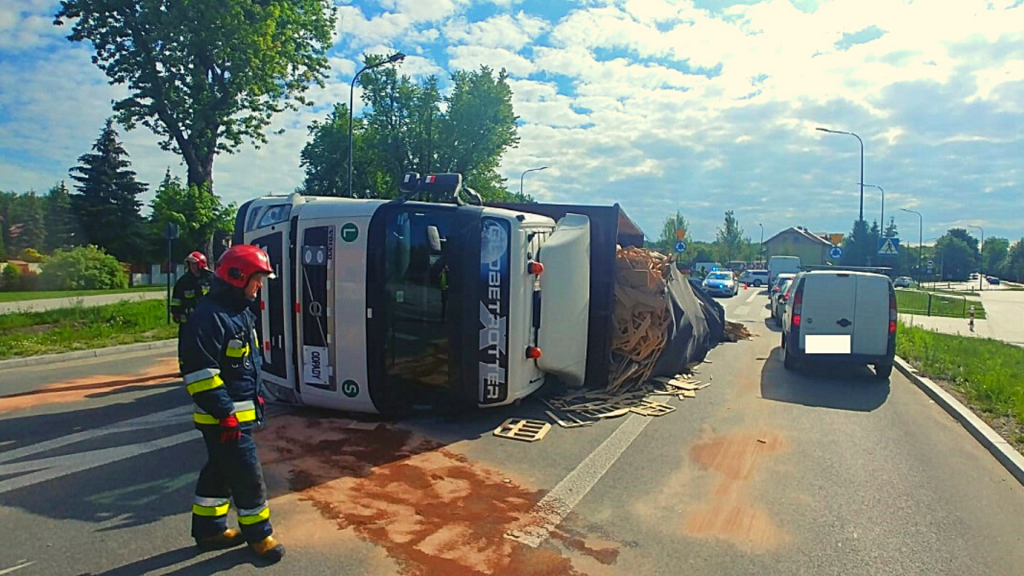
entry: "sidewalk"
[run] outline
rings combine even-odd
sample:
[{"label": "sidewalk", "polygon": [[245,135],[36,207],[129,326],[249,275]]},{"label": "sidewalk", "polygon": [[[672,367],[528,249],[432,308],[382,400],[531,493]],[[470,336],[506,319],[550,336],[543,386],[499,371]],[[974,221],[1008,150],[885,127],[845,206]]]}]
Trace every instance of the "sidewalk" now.
[{"label": "sidewalk", "polygon": [[987,319],[975,320],[975,333],[970,332],[967,319],[904,314],[899,314],[899,321],[908,326],[913,326],[946,334],[987,338],[996,338],[992,332],[992,328]]},{"label": "sidewalk", "polygon": [[0,303],[0,315],[15,312],[36,312],[62,308],[73,307],[80,304],[84,306],[96,306],[124,301],[136,301],[166,298],[166,293],[162,291],[154,291],[152,292],[134,292],[128,293],[73,297],[54,298]]},{"label": "sidewalk", "polygon": [[991,325],[992,337],[1020,346],[1024,346],[1024,291],[986,291],[981,292],[981,299],[986,311],[986,315]]}]

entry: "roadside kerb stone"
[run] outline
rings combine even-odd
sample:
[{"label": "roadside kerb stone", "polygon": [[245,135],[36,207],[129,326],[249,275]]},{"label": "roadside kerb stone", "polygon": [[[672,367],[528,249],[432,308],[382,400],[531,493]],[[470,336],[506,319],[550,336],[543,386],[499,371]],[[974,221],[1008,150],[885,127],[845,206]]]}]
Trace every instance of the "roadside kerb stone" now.
[{"label": "roadside kerb stone", "polygon": [[994,456],[1020,483],[1024,486],[1024,457],[1012,446],[979,417],[929,378],[921,376],[915,368],[898,356],[895,363],[896,368],[970,432],[972,436]]},{"label": "roadside kerb stone", "polygon": [[93,358],[140,351],[161,349],[174,347],[177,343],[177,339],[170,339],[129,345],[117,346],[55,354],[51,354],[18,358],[0,361],[0,370],[18,368],[53,363],[58,363],[88,358]]}]

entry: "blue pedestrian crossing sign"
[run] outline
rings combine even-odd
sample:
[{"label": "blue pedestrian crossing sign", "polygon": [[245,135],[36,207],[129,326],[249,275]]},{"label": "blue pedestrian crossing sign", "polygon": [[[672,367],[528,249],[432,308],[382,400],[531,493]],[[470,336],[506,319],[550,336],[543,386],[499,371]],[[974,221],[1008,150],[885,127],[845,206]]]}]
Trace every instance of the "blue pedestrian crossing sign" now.
[{"label": "blue pedestrian crossing sign", "polygon": [[829,250],[829,255],[831,259],[836,260],[842,258],[843,252],[842,248],[838,246],[834,246]]},{"label": "blue pedestrian crossing sign", "polygon": [[675,251],[680,254],[685,252],[687,247],[686,243],[684,241],[680,240],[675,244]]},{"label": "blue pedestrian crossing sign", "polygon": [[881,255],[894,256],[899,254],[899,245],[900,241],[899,238],[879,238],[878,254]]}]

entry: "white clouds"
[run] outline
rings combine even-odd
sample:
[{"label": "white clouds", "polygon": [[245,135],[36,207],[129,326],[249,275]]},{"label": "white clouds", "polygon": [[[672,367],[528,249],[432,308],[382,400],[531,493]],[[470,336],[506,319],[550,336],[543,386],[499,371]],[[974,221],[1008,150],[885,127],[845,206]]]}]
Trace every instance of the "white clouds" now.
[{"label": "white clouds", "polygon": [[53,25],[53,13],[57,10],[49,0],[6,0],[0,6],[0,50],[14,51],[26,51],[36,49],[48,43],[59,41],[61,35],[67,33],[65,29]]},{"label": "white clouds", "polygon": [[516,51],[520,50],[531,42],[535,38],[549,28],[549,24],[544,20],[521,12],[515,16],[508,14],[501,14],[479,22],[469,23],[461,19],[450,24],[445,35],[453,42],[491,48],[506,48]]},{"label": "white clouds", "polygon": [[536,68],[533,62],[524,57],[509,50],[497,48],[489,48],[478,46],[455,46],[448,49],[450,57],[448,66],[452,69],[475,69],[482,65],[486,65],[496,70],[504,68],[508,71],[510,75],[524,77],[532,73]]}]

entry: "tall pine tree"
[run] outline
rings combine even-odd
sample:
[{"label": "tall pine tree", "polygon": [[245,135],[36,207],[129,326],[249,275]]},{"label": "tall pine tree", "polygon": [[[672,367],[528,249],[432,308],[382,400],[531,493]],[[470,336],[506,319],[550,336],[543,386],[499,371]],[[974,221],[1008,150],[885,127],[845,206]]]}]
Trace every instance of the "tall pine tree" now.
[{"label": "tall pine tree", "polygon": [[45,205],[46,249],[51,252],[56,249],[69,247],[76,244],[78,229],[76,220],[72,209],[70,195],[63,180],[50,189],[45,198]]},{"label": "tall pine tree", "polygon": [[77,182],[76,189],[77,193],[71,196],[72,208],[87,243],[95,244],[122,261],[132,262],[144,257],[142,237],[143,221],[140,211],[142,204],[137,197],[146,190],[146,185],[137,181],[135,172],[131,170],[128,155],[112,125],[112,120],[108,119],[91,152],[79,157],[79,165],[70,170],[72,179]]},{"label": "tall pine tree", "polygon": [[8,220],[10,228],[9,232],[11,255],[18,256],[24,250],[30,248],[40,251],[45,250],[46,232],[44,220],[45,216],[44,200],[33,191],[16,196],[11,204]]}]

